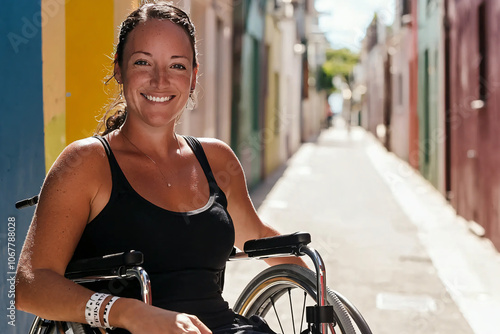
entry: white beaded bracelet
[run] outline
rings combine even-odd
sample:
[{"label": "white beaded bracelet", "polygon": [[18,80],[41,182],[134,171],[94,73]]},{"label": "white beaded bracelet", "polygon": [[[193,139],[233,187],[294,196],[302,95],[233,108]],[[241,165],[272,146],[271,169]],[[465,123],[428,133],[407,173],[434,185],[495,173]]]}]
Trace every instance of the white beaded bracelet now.
[{"label": "white beaded bracelet", "polygon": [[85,318],[88,324],[92,327],[103,327],[99,317],[100,309],[104,301],[110,294],[98,293],[94,293],[87,302],[85,310]]},{"label": "white beaded bracelet", "polygon": [[114,327],[110,326],[109,321],[109,316],[110,310],[112,306],[120,297],[115,296],[111,298],[111,299],[106,305],[104,311],[103,319],[104,321],[104,327],[110,329],[114,329]]}]

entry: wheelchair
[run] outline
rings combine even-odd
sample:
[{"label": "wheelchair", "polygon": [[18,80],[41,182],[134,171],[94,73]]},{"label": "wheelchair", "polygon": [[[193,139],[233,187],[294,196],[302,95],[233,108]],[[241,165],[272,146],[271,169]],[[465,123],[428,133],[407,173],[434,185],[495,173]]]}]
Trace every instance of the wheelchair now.
[{"label": "wheelchair", "polygon": [[[355,306],[339,293],[329,289],[326,284],[326,270],[325,265],[319,253],[308,245],[312,240],[308,233],[298,232],[292,234],[246,241],[243,251],[234,250],[228,261],[235,261],[286,256],[307,256],[312,260],[316,272],[297,265],[285,264],[270,267],[253,278],[243,290],[233,306],[233,312],[246,317],[257,315],[263,318],[275,332],[283,334],[368,334],[372,333],[367,323]],[[144,261],[143,253],[133,250],[127,252],[71,262],[67,266],[65,277],[81,284],[114,279],[136,279],[139,283],[142,301],[152,305],[151,283],[148,274],[141,266]],[[106,333],[104,329],[91,327],[87,324],[51,320],[37,317],[33,321],[29,334],[99,334]],[[22,207],[22,203],[18,202],[15,206]]]}]

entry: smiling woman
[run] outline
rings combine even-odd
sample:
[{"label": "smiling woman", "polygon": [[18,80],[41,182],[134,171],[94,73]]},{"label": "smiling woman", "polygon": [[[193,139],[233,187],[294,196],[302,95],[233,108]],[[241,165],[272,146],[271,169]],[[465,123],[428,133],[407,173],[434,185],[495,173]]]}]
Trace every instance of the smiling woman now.
[{"label": "smiling woman", "polygon": [[[278,235],[277,231],[260,220],[249,198],[244,174],[237,158],[229,146],[219,140],[177,135],[175,131],[176,122],[185,108],[195,87],[198,70],[193,26],[187,14],[172,5],[164,2],[144,5],[129,15],[122,25],[114,63],[114,77],[123,89],[111,112],[105,116],[100,135],[71,143],[59,156],[46,177],[19,262],[16,289],[16,307],[47,319],[86,323],[94,327],[119,327],[114,333],[187,333],[206,334],[211,333],[268,334],[274,332],[262,321],[251,320],[235,315],[222,296],[222,285],[225,266],[234,246],[243,249],[244,241]],[[132,249],[139,250],[144,254],[143,267],[150,275],[154,295],[152,307],[134,298],[134,284],[128,284],[119,295],[106,283],[83,287],[63,278],[69,261],[124,252]],[[292,263],[305,264],[299,259],[275,258],[267,261],[271,264]]]},{"label": "smiling woman", "polygon": [[[182,30],[187,35],[189,44],[191,51],[182,55],[172,55],[173,58],[183,57],[187,60],[192,58],[191,67],[194,71],[194,84],[192,85],[189,98],[193,101],[192,94],[194,90],[196,81],[196,76],[198,69],[195,29],[189,18],[184,12],[177,8],[172,6],[167,10],[159,10],[152,6],[147,11],[139,9],[130,14],[126,20],[122,23],[114,61],[115,66],[114,75],[119,84],[123,83],[121,79],[116,78],[117,73],[121,77],[121,69],[124,65],[125,46],[132,43],[127,43],[130,34],[138,25],[142,25],[143,30],[146,20],[158,20],[157,24],[163,23],[168,25],[168,22],[175,24],[178,30]],[[105,135],[121,126],[125,120],[127,111],[126,101],[121,92],[111,105],[98,126],[97,130],[98,134]],[[140,45],[133,45],[137,48],[130,54],[137,58],[136,53],[151,58],[152,54],[144,50],[137,49]],[[144,66],[148,65],[147,60],[136,59],[137,66]],[[162,41],[171,41],[167,36],[163,36]],[[150,100],[154,101],[158,97],[150,95]],[[154,34],[145,36],[155,36],[158,32],[152,32]],[[176,65],[179,67],[184,65]]]},{"label": "smiling woman", "polygon": [[[117,81],[123,83],[123,91],[127,106],[128,118],[138,117],[149,126],[156,127],[170,124],[179,118],[190,96],[196,85],[196,77],[198,66],[193,61],[193,50],[184,30],[169,20],[159,20],[155,19],[139,24],[128,36],[126,45],[123,49],[123,54],[121,63],[115,62],[115,77]],[[122,131],[128,131],[128,124],[124,124]],[[158,40],[164,41],[158,44]]]}]

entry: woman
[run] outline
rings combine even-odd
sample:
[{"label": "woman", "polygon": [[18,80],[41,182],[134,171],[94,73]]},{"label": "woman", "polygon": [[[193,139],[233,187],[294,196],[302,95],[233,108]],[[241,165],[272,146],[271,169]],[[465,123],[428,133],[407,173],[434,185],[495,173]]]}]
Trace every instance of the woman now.
[{"label": "woman", "polygon": [[[175,125],[195,88],[198,69],[193,26],[185,13],[169,4],[144,4],[122,23],[114,66],[114,77],[122,87],[126,108],[106,119],[103,137],[89,138],[72,143],[63,151],[49,172],[42,188],[38,205],[19,261],[16,292],[16,304],[18,308],[48,319],[87,323],[94,326],[123,328],[132,333],[157,333],[270,332],[268,326],[254,326],[252,322],[235,316],[221,296],[220,285],[222,271],[234,244],[241,249],[245,240],[278,235],[277,231],[260,221],[249,198],[242,169],[232,150],[222,141],[178,136],[175,132]],[[69,260],[127,251],[131,249],[141,250],[145,256],[144,267],[151,275],[154,307],[135,299],[99,294],[63,278]],[[286,260],[268,260],[271,265]],[[297,259],[288,259],[287,262],[304,263]]]}]

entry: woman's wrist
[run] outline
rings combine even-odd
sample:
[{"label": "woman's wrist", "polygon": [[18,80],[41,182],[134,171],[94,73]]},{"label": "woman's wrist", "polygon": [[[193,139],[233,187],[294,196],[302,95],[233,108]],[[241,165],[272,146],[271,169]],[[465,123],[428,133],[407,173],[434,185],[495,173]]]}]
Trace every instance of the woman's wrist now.
[{"label": "woman's wrist", "polygon": [[120,298],[114,303],[113,307],[110,311],[108,318],[111,326],[120,328],[124,328],[129,330],[134,323],[135,319],[139,318],[141,313],[140,310],[148,305],[139,300],[130,298]]}]

